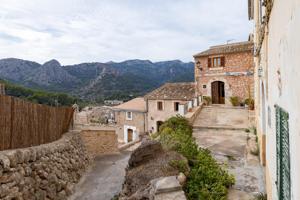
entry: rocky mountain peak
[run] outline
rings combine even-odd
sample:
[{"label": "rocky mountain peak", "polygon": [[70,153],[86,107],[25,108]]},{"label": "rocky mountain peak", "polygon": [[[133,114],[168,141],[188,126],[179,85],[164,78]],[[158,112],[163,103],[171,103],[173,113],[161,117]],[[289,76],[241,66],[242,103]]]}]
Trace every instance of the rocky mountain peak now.
[{"label": "rocky mountain peak", "polygon": [[53,66],[57,67],[61,67],[61,65],[57,60],[53,59],[49,61],[48,61],[42,65],[47,67],[48,66],[54,67]]}]

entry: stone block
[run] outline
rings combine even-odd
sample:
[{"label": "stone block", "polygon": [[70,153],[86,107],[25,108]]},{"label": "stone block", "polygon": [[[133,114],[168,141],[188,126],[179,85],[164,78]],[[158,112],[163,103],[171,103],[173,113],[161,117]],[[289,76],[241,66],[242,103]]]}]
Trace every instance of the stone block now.
[{"label": "stone block", "polygon": [[129,160],[129,167],[133,167],[137,166],[142,163],[146,162],[151,159],[155,157],[155,156],[163,151],[161,144],[159,142],[152,140],[144,140],[141,145],[141,146],[136,149],[132,154]]},{"label": "stone block", "polygon": [[180,191],[182,188],[176,176],[172,176],[168,177],[164,177],[157,179],[159,180],[154,180],[154,184],[153,185],[155,193],[156,194],[172,192],[176,191]]},{"label": "stone block", "polygon": [[186,200],[186,197],[183,191],[182,190],[180,191],[171,192],[167,193],[164,193],[156,195],[155,194],[154,200]]}]

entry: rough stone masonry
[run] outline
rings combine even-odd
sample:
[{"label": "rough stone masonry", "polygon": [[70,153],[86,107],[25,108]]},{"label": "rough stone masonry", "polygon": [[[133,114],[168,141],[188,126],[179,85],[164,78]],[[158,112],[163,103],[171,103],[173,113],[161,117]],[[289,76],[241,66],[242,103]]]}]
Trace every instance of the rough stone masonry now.
[{"label": "rough stone masonry", "polygon": [[0,199],[12,199],[41,200],[45,199],[62,200],[67,199],[67,196],[71,194],[73,186],[77,183],[89,164],[90,160],[87,153],[80,136],[79,132],[74,131],[67,133],[59,140],[52,143],[21,149],[9,150],[0,152]]}]

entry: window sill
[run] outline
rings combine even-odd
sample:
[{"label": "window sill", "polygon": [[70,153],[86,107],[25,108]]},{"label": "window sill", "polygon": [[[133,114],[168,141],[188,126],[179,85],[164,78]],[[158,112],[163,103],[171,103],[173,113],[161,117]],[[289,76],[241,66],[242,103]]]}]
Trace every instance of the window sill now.
[{"label": "window sill", "polygon": [[225,68],[223,67],[212,67],[208,69],[212,71],[217,70],[223,70]]}]

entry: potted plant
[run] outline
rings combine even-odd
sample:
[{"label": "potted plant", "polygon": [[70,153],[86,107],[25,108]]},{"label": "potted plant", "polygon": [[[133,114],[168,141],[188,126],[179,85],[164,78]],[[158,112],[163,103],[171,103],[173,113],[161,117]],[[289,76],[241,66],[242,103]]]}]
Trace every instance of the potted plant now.
[{"label": "potted plant", "polygon": [[235,96],[231,96],[233,97],[230,97],[230,101],[233,106],[239,106],[240,104],[240,102],[239,97]]}]

